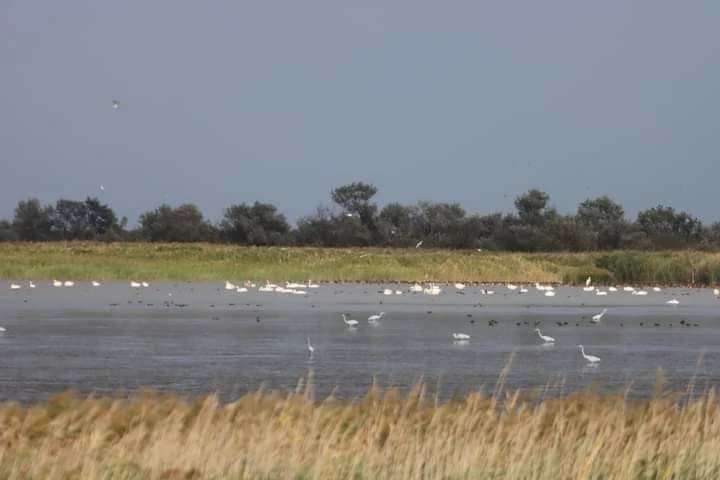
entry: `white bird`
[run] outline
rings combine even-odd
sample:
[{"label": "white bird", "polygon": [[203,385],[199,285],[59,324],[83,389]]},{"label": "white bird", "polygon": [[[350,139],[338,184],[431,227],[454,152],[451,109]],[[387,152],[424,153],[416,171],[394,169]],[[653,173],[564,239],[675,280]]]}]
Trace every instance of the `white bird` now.
[{"label": "white bird", "polygon": [[358,320],[352,319],[348,319],[346,315],[342,313],[342,317],[345,324],[350,328],[356,328],[359,324]]},{"label": "white bird", "polygon": [[421,247],[423,243],[423,240],[420,240],[420,241],[416,243],[415,247],[416,249]]},{"label": "white bird", "polygon": [[52,282],[53,287],[62,287],[63,283],[61,282],[63,281],[53,280],[53,284]]},{"label": "white bird", "polygon": [[10,284],[10,289],[12,290],[16,290],[21,288],[21,285],[13,283]]},{"label": "white bird", "polygon": [[546,291],[544,294],[544,296],[549,297],[553,297],[555,296],[555,292],[553,291]]},{"label": "white bird", "polygon": [[393,293],[394,293],[392,289],[387,288],[383,290],[383,294],[386,295],[393,295]]},{"label": "white bird", "polygon": [[101,285],[100,282],[94,281],[92,281],[91,284],[93,287],[97,287]]},{"label": "white bird", "polygon": [[63,281],[63,286],[67,287],[71,287],[74,286],[74,282],[72,281],[65,281],[64,283]]},{"label": "white bird", "polygon": [[507,288],[510,290],[514,290],[513,291],[517,289],[518,287],[516,285],[512,284],[507,284],[506,287]]},{"label": "white bird", "polygon": [[464,341],[470,339],[470,335],[462,333],[452,333],[454,340]]},{"label": "white bird", "polygon": [[130,284],[131,288],[141,288],[141,283],[133,281],[131,281]]},{"label": "white bird", "polygon": [[238,287],[236,285],[226,280],[225,285],[225,290],[231,291],[229,290],[234,290]]},{"label": "white bird", "polygon": [[611,292],[617,292],[617,287],[612,286],[607,289]]},{"label": "white bird", "polygon": [[661,288],[659,287],[653,287],[653,291],[656,292],[661,292]]},{"label": "white bird", "polygon": [[596,290],[596,296],[606,296],[608,295],[608,291]]},{"label": "white bird", "polygon": [[629,286],[625,286],[624,288],[623,286],[623,290],[627,292],[631,292],[635,290],[634,287]]},{"label": "white bird", "polygon": [[585,287],[583,287],[583,291],[587,292],[591,292],[595,290],[596,288],[597,287],[587,286]]},{"label": "white bird", "polygon": [[309,279],[306,287],[311,289],[315,289],[319,288],[319,285],[317,284],[312,283],[311,279],[310,281]]},{"label": "white bird", "polygon": [[598,357],[593,355],[589,355],[585,354],[583,345],[578,345],[579,348],[583,357],[591,364],[597,364],[602,360]]},{"label": "white bird", "polygon": [[6,332],[6,329],[4,327],[0,327],[0,333],[2,333]]},{"label": "white bird", "polygon": [[104,185],[101,184],[99,187],[100,191],[104,191],[105,190]]},{"label": "white bird", "polygon": [[371,323],[375,323],[381,320],[385,314],[385,312],[380,312],[379,314],[375,314],[368,317],[368,322]]},{"label": "white bird", "polygon": [[415,293],[419,293],[423,291],[423,287],[420,285],[416,283],[410,287],[410,291]]},{"label": "white bird", "polygon": [[309,337],[307,337],[307,348],[310,356],[312,356],[314,353],[315,349],[312,345],[310,341]]},{"label": "white bird", "polygon": [[676,306],[677,305],[680,303],[678,300],[673,298],[674,299],[669,300],[665,302],[667,304]]},{"label": "white bird", "polygon": [[401,295],[404,293],[400,290],[395,290],[395,295]]},{"label": "white bird", "polygon": [[239,287],[239,285],[236,289],[236,292],[239,293],[244,293],[248,292],[248,288],[246,287]]},{"label": "white bird", "polygon": [[442,290],[441,290],[439,286],[435,285],[432,285],[428,288],[423,289],[423,293],[428,294],[426,295],[431,295],[435,296],[440,294]]},{"label": "white bird", "polygon": [[588,276],[585,282],[586,287],[591,285],[591,278],[592,277]]},{"label": "white bird", "polygon": [[592,316],[591,319],[594,323],[598,323],[604,316],[607,312],[607,308],[603,308],[603,310],[599,313]]},{"label": "white bird", "polygon": [[141,283],[142,287],[147,288],[149,287],[149,283],[145,281],[144,281]]},{"label": "white bird", "polygon": [[538,334],[541,339],[546,343],[554,343],[555,341],[555,339],[554,338],[549,336],[543,335],[542,334],[539,328],[536,328],[535,330]]},{"label": "white bird", "polygon": [[638,296],[647,296],[648,294],[648,292],[644,290],[635,290],[631,292],[631,295]]},{"label": "white bird", "polygon": [[464,290],[466,287],[466,285],[462,283],[457,283],[453,286],[458,290]]},{"label": "white bird", "polygon": [[716,288],[713,290],[713,294],[717,297],[720,297],[720,289]]},{"label": "white bird", "polygon": [[114,110],[116,110],[118,109],[120,104],[118,100],[112,100],[112,106]]}]

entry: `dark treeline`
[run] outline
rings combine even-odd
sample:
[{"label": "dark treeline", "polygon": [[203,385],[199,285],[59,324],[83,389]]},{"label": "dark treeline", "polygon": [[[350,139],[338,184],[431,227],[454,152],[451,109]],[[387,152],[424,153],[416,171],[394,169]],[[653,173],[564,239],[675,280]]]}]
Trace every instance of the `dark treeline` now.
[{"label": "dark treeline", "polygon": [[661,205],[640,212],[634,221],[626,218],[623,207],[606,196],[582,201],[574,215],[562,215],[551,206],[548,193],[532,189],[515,199],[516,213],[468,214],[458,203],[438,203],[421,201],[414,205],[391,203],[380,209],[372,200],[377,191],[375,186],[363,183],[352,183],[333,190],[330,195],[335,206],[318,208],[314,214],[301,218],[294,229],[274,205],[260,202],[233,205],[227,208],[220,222],[209,222],[195,204],[186,204],[174,207],[165,204],[140,215],[138,228],[127,229],[127,218],[119,219],[110,207],[93,197],[82,201],[58,200],[55,205],[42,205],[36,198],[18,202],[13,220],[0,220],[0,241],[104,240],[108,241],[195,242],[221,242],[245,245],[364,246],[408,247],[422,241],[423,246],[462,249],[478,248],[505,251],[580,251],[626,249],[720,249],[720,221],[708,226],[690,214]]}]

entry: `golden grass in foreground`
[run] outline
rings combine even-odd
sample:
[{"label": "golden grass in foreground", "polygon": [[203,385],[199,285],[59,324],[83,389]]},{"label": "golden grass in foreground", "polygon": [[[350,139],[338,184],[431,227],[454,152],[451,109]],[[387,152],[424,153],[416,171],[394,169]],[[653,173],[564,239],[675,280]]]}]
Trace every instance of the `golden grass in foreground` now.
[{"label": "golden grass in foreground", "polygon": [[49,243],[0,243],[0,279],[57,279],[90,280],[206,281],[242,280],[307,281],[380,282],[466,281],[471,282],[537,282],[582,283],[589,274],[597,284],[626,282],[649,284],[710,284],[720,281],[720,254],[704,252],[613,252],[529,254],[446,250],[362,248],[241,247],[233,245],[70,242]]},{"label": "golden grass in foreground", "polygon": [[271,479],[419,479],[553,479],[720,478],[720,408],[713,390],[692,401],[679,401],[679,397],[657,396],[653,400],[637,401],[585,393],[564,398],[524,401],[519,394],[504,395],[501,402],[478,393],[439,405],[426,398],[422,384],[403,397],[394,388],[382,393],[375,387],[363,398],[351,403],[336,401],[313,402],[309,390],[285,397],[261,392],[247,395],[231,403],[221,405],[213,395],[194,402],[157,394],[140,394],[128,400],[101,398],[78,399],[67,393],[41,405],[25,406],[7,403],[0,406],[0,478],[6,479],[117,479]]}]

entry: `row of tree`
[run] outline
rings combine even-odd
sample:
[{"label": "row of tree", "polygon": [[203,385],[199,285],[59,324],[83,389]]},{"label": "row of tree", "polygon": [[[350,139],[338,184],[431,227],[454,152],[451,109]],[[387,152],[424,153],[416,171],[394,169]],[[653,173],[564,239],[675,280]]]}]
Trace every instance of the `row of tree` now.
[{"label": "row of tree", "polygon": [[226,242],[247,245],[371,246],[410,247],[422,240],[424,246],[433,247],[521,251],[574,251],[628,249],[667,249],[690,248],[720,249],[720,221],[708,226],[689,214],[661,205],[640,212],[634,221],[627,220],[623,207],[606,196],[582,201],[574,215],[562,215],[551,206],[548,193],[532,189],[515,199],[516,212],[509,214],[470,215],[457,203],[418,202],[415,206],[391,203],[380,209],[372,200],[378,189],[372,185],[359,182],[341,186],[330,193],[335,206],[318,208],[315,213],[299,220],[294,229],[274,205],[260,202],[234,205],[227,208],[221,221],[216,224],[207,220],[197,206],[189,204],[174,207],[164,204],[141,215],[138,228],[127,229],[127,218],[119,220],[112,209],[94,197],[82,201],[58,200],[55,205],[43,205],[36,199],[19,201],[12,221],[0,221],[0,240],[48,241],[53,240],[140,240],[156,242]]}]

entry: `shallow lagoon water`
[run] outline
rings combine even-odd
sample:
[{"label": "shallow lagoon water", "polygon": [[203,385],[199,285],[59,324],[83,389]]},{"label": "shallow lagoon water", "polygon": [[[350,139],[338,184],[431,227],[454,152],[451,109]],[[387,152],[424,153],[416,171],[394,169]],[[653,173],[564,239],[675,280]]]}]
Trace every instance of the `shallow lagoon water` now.
[{"label": "shallow lagoon water", "polygon": [[[408,285],[324,284],[305,295],[257,292],[239,293],[225,290],[221,284],[153,283],[149,288],[135,289],[124,283],[55,288],[45,282],[32,289],[9,290],[9,283],[0,283],[0,325],[8,330],[0,336],[0,400],[38,401],[70,388],[85,393],[107,394],[147,387],[191,396],[215,392],[226,400],[261,387],[286,391],[294,389],[299,379],[312,371],[318,400],[332,393],[345,399],[363,394],[374,380],[381,386],[397,385],[405,389],[422,378],[442,399],[482,388],[491,393],[505,364],[514,356],[505,382],[506,388],[544,387],[548,395],[558,395],[595,385],[605,392],[626,392],[640,398],[652,394],[658,367],[665,371],[668,389],[686,389],[692,381],[697,391],[720,384],[720,303],[708,289],[666,289],[640,297],[623,291],[600,297],[577,288],[559,287],[555,297],[547,297],[533,288],[526,294],[509,291],[503,286],[491,286],[496,295],[481,295],[479,286],[468,286],[461,295],[450,284],[437,296],[408,293]],[[603,359],[598,367],[588,367],[576,347],[581,342],[588,352]],[[348,330],[341,319],[342,312],[361,322],[356,331]],[[545,335],[556,337],[555,346],[544,345],[534,330],[536,323]],[[367,316],[383,310],[387,313],[378,326],[368,325]],[[591,325],[590,317],[606,306],[609,312],[599,325]],[[471,334],[470,342],[460,344],[453,342],[452,332]],[[309,358],[305,339],[309,336],[317,352]],[[403,290],[403,295],[382,295],[384,287]],[[673,297],[681,302],[676,307],[664,303]]]}]

